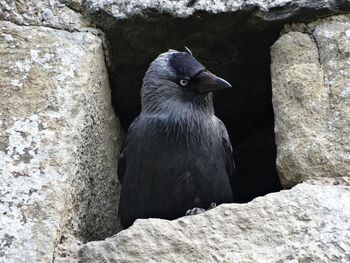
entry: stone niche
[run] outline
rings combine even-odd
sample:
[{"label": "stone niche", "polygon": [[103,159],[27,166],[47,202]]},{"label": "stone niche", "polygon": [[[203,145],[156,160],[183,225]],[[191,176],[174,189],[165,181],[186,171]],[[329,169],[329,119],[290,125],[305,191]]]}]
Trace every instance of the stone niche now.
[{"label": "stone niche", "polygon": [[184,50],[184,46],[189,47],[196,58],[214,73],[230,82],[234,88],[228,91],[217,92],[214,96],[216,114],[225,124],[228,129],[233,147],[236,167],[234,190],[236,202],[247,202],[258,196],[277,191],[282,189],[276,169],[276,150],[274,130],[274,115],[271,100],[270,47],[278,38],[285,23],[301,20],[305,21],[323,16],[332,12],[338,12],[347,8],[346,4],[337,6],[317,5],[307,1],[301,4],[288,3],[269,7],[259,2],[238,7],[227,7],[229,11],[221,11],[219,6],[192,6],[180,1],[179,7],[170,3],[154,8],[152,4],[132,3],[128,5],[123,0],[118,4],[114,4],[100,6],[92,2],[86,4],[86,8],[93,20],[107,35],[109,41],[110,61],[109,77],[112,90],[113,105],[120,118],[122,126],[126,131],[134,118],[140,113],[140,91],[143,76],[149,65],[159,54],[170,49]]},{"label": "stone niche", "polygon": [[323,1],[272,1],[268,3],[264,1],[251,1],[235,3],[217,1],[213,4],[208,1],[180,1],[176,4],[169,2],[162,4],[121,1],[100,3],[92,1],[86,3],[85,7],[93,21],[105,32],[109,40],[109,50],[111,55],[109,75],[112,92],[113,105],[120,118],[122,127],[126,130],[134,118],[140,113],[140,91],[143,76],[149,65],[159,54],[170,49],[184,50],[184,46],[189,47],[196,58],[214,73],[230,82],[233,86],[232,90],[217,92],[214,96],[216,115],[226,124],[234,150],[234,157],[236,165],[234,191],[236,202],[247,202],[258,196],[277,191],[282,189],[276,167],[276,151],[274,127],[274,116],[272,104],[270,65],[270,48],[278,38],[285,24],[300,21],[304,22],[337,13],[343,12],[350,9],[350,4],[346,1],[331,1],[327,3]]},{"label": "stone niche", "polygon": [[[200,215],[180,218],[172,221],[156,219],[136,220],[133,226],[107,239],[84,244],[79,251],[81,262],[348,262],[350,258],[350,235],[349,222],[350,218],[349,145],[349,64],[350,18],[349,14],[320,19],[309,23],[285,24],[285,28],[277,21],[255,20],[241,13],[240,20],[228,14],[213,15],[203,14],[184,19],[162,16],[144,21],[140,18],[134,18],[130,24],[115,25],[116,35],[110,42],[127,40],[132,49],[140,50],[141,60],[136,53],[132,60],[126,59],[125,65],[131,62],[130,68],[136,63],[153,59],[153,55],[147,58],[147,52],[141,52],[146,44],[150,48],[166,42],[175,45],[180,41],[182,46],[186,39],[193,47],[193,51],[211,70],[232,82],[236,89],[216,96],[216,112],[228,126],[234,147],[237,170],[236,192],[240,202],[254,200],[244,204],[225,204]],[[124,77],[117,74],[121,69],[116,61],[110,75],[113,92],[122,87]],[[275,127],[278,148],[277,167],[283,186],[289,189],[260,197],[256,196],[281,189],[276,176],[276,154],[273,127]],[[139,87],[140,78],[147,66],[143,67],[132,80],[126,79],[128,88]],[[128,52],[118,53],[122,46],[112,46],[113,55],[129,56]],[[118,103],[118,93],[114,93],[114,102],[121,113],[126,105]],[[274,117],[271,102],[271,78],[273,95]],[[129,120],[122,117],[123,125],[128,125]],[[190,29],[190,33],[183,33],[182,28]],[[174,38],[172,32],[176,32],[180,39]],[[154,56],[161,51],[157,49]],[[237,29],[238,21],[242,22]]]},{"label": "stone niche", "polygon": [[226,124],[234,150],[234,157],[236,166],[234,190],[236,203],[250,202],[255,197],[282,190],[276,167],[276,151],[274,127],[274,114],[272,104],[270,65],[270,48],[277,39],[286,23],[303,22],[348,11],[350,7],[349,1],[242,1],[213,1],[166,1],[161,3],[157,1],[146,2],[138,1],[85,1],[82,6],[77,0],[63,0],[65,4],[78,12],[83,13],[106,34],[110,85],[112,89],[112,103],[125,131],[140,111],[140,91],[143,77],[150,63],[161,53],[171,49],[184,50],[184,46],[189,47],[196,58],[214,73],[230,82],[234,86],[231,90],[217,92],[214,97],[216,115]]},{"label": "stone niche", "polygon": [[275,165],[276,151],[274,140],[274,119],[271,98],[270,72],[269,68],[270,62],[269,48],[278,37],[282,24],[271,24],[259,19],[250,19],[250,12],[243,12],[239,14],[214,14],[203,13],[185,18],[181,18],[165,15],[149,14],[148,18],[136,17],[116,22],[105,30],[110,40],[110,48],[112,56],[112,63],[109,76],[112,89],[113,105],[120,118],[122,126],[126,130],[134,118],[140,113],[140,91],[143,76],[149,65],[159,54],[170,49],[183,50],[185,46],[189,47],[196,58],[214,73],[230,82],[233,86],[232,90],[219,92],[214,95],[214,99],[216,114],[227,126],[234,149],[234,157],[237,169],[235,176],[235,197],[237,202],[247,202],[255,197],[281,189]]}]

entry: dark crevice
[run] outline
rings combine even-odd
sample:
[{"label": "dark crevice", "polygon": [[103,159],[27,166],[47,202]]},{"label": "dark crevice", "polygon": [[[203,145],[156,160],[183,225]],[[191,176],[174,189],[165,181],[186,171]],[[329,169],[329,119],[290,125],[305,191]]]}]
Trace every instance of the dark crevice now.
[{"label": "dark crevice", "polygon": [[247,202],[258,196],[277,191],[282,189],[276,170],[276,148],[274,134],[274,118],[271,98],[270,59],[270,47],[278,38],[285,23],[299,21],[307,21],[328,15],[330,9],[320,7],[316,11],[311,8],[297,9],[292,4],[284,9],[273,10],[265,13],[255,7],[232,13],[211,14],[203,12],[197,12],[188,18],[180,18],[165,14],[160,14],[155,10],[145,10],[142,17],[133,17],[123,20],[114,20],[104,12],[94,14],[94,20],[107,34],[111,43],[112,65],[109,70],[112,90],[113,104],[124,129],[127,130],[130,124],[140,111],[140,98],[139,94],[144,74],[151,62],[161,53],[171,49],[183,50],[184,45],[189,47],[196,58],[215,74],[227,80],[233,85],[233,89],[216,93],[214,99],[216,114],[227,126],[234,149],[234,157],[236,164],[235,184],[234,189],[236,202]]},{"label": "dark crevice", "polygon": [[112,46],[113,66],[110,70],[110,79],[113,90],[113,104],[125,130],[140,112],[140,98],[139,93],[142,83],[142,79],[151,61],[159,54],[170,48],[182,50],[184,46],[188,46],[194,54],[208,69],[227,80],[233,85],[233,90],[216,93],[214,99],[216,114],[227,126],[235,152],[234,157],[236,163],[235,186],[234,193],[237,202],[246,202],[258,196],[281,190],[275,164],[276,152],[274,138],[273,123],[274,119],[271,101],[270,66],[269,48],[279,35],[282,25],[260,21],[249,20],[250,22],[244,25],[241,21],[247,21],[251,14],[242,12],[235,16],[228,14],[213,15],[209,14],[197,14],[188,18],[176,18],[165,15],[145,19],[136,17],[128,20],[119,21],[109,29],[109,36]]}]

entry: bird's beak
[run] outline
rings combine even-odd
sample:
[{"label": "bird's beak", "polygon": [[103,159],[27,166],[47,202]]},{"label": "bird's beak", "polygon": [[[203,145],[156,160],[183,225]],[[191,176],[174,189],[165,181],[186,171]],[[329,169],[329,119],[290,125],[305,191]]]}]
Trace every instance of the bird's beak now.
[{"label": "bird's beak", "polygon": [[195,89],[199,92],[202,93],[220,90],[232,87],[230,83],[223,79],[206,70],[200,73],[195,77],[196,81]]}]

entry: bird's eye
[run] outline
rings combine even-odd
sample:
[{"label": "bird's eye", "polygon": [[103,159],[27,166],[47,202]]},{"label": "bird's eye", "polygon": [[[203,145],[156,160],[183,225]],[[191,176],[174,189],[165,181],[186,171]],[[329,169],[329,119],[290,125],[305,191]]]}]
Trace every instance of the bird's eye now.
[{"label": "bird's eye", "polygon": [[180,81],[180,85],[183,86],[187,86],[189,83],[189,81],[185,79],[181,79]]}]

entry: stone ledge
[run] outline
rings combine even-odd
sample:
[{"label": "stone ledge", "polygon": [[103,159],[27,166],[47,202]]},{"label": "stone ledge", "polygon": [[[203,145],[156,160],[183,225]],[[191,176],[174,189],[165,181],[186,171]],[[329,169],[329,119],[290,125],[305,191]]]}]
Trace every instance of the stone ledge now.
[{"label": "stone ledge", "polygon": [[81,261],[85,263],[140,262],[274,262],[348,262],[350,258],[350,230],[349,226],[350,214],[350,187],[342,185],[335,186],[325,185],[311,185],[303,183],[290,190],[286,190],[257,198],[248,204],[231,204],[223,205],[199,215],[186,217],[171,221],[157,219],[137,220],[131,227],[104,241],[91,242],[84,245],[80,251]]}]

